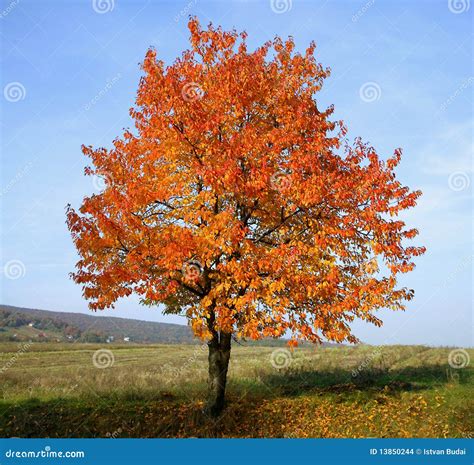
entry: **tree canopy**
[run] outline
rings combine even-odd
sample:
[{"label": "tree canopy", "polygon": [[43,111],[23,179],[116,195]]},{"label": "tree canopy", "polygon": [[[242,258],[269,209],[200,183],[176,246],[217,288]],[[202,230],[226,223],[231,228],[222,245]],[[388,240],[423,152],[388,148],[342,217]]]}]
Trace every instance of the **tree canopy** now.
[{"label": "tree canopy", "polygon": [[85,198],[78,211],[68,206],[67,223],[80,256],[73,279],[82,286],[93,310],[109,308],[120,298],[136,293],[146,305],[165,304],[167,312],[186,314],[196,334],[209,339],[219,332],[247,338],[277,337],[290,334],[293,340],[356,342],[350,326],[355,317],[381,326],[375,311],[381,308],[402,309],[414,292],[397,284],[397,276],[414,268],[413,258],[424,252],[424,248],[405,244],[418,233],[398,218],[399,212],[414,206],[421,193],[403,186],[394,174],[402,153],[399,148],[386,161],[364,140],[348,141],[343,121],[332,121],[333,107],[319,108],[317,96],[330,72],[315,60],[315,43],[311,43],[304,53],[296,53],[293,39],[276,38],[251,51],[247,47],[246,34],[214,27],[202,28],[196,18],[189,19],[191,47],[167,67],[152,48],[146,54],[135,106],[130,111],[136,127],[114,140],[112,149],[82,147],[91,162],[85,174],[104,177],[105,187],[102,192]]}]

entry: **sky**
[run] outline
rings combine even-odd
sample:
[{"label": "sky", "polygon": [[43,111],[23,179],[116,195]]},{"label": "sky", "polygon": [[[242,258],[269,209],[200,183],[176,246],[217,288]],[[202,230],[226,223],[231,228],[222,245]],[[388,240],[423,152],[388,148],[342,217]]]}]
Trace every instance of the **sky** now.
[{"label": "sky", "polygon": [[[418,259],[416,270],[403,277],[402,283],[417,292],[405,312],[379,311],[385,325],[380,329],[358,321],[353,326],[354,335],[369,344],[422,344],[452,346],[473,346],[473,86],[473,7],[468,0],[413,1],[377,0],[347,1],[318,0],[206,1],[86,0],[74,1],[0,0],[1,54],[1,106],[0,271],[2,304],[69,312],[89,312],[80,287],[68,278],[78,258],[65,223],[65,205],[79,206],[83,197],[101,189],[100,183],[82,173],[87,160],[80,151],[81,144],[110,147],[112,140],[133,124],[129,116],[141,73],[139,65],[150,45],[156,48],[158,57],[170,64],[188,45],[187,17],[194,14],[205,25],[211,22],[226,29],[247,30],[250,49],[276,36],[294,36],[297,50],[304,51],[311,40],[317,42],[316,59],[333,70],[318,98],[318,106],[335,104],[335,119],[344,119],[351,137],[360,136],[376,148],[383,158],[390,156],[395,148],[402,147],[404,154],[397,173],[402,182],[424,193],[417,206],[402,218],[421,231],[414,244],[427,246],[427,253]],[[186,324],[184,318],[161,315],[161,308],[142,308],[135,297],[119,301],[115,309],[100,312],[104,315]]]}]

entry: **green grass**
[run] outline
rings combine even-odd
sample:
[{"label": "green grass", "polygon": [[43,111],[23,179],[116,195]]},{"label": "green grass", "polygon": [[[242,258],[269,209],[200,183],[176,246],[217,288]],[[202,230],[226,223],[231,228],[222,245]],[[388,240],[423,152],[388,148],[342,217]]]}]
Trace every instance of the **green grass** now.
[{"label": "green grass", "polygon": [[[272,361],[282,348],[233,346],[228,383],[228,403],[223,416],[217,421],[207,417],[203,411],[206,390],[207,352],[205,347],[185,345],[155,345],[33,344],[29,346],[3,342],[0,346],[0,436],[41,437],[473,437],[473,371],[471,366],[455,370],[447,363],[451,349],[408,346],[325,348],[301,348],[281,353],[284,366],[276,369]],[[103,369],[95,367],[92,360],[95,351],[103,348],[113,352],[114,365]],[[473,360],[474,350],[466,350]]]},{"label": "green grass", "polygon": [[43,337],[48,340],[58,341],[62,341],[66,340],[62,332],[58,330],[45,330],[27,326],[22,326],[20,327],[3,327],[0,333],[0,344],[3,344],[3,341],[15,340],[20,341],[39,340],[37,339]]}]

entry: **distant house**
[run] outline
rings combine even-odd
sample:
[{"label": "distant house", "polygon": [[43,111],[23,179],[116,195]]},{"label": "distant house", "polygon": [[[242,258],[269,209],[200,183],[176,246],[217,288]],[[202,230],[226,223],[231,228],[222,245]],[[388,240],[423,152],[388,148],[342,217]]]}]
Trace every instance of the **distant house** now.
[{"label": "distant house", "polygon": [[31,322],[27,325],[30,327],[34,327],[34,322]]},{"label": "distant house", "polygon": [[124,337],[123,340],[125,342],[130,342],[130,337]]}]

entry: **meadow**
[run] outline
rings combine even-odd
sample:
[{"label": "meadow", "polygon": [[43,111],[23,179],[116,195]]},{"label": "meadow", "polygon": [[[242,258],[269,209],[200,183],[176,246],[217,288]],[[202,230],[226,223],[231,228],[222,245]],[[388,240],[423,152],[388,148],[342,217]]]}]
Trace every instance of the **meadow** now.
[{"label": "meadow", "polygon": [[[456,369],[450,366],[448,358],[453,349],[412,346],[303,347],[290,351],[284,348],[233,345],[229,372],[226,409],[218,420],[207,417],[204,411],[207,369],[207,347],[199,345],[137,345],[37,343],[0,343],[0,437],[280,437],[292,438],[321,437],[327,438],[356,437],[472,437],[474,429],[473,376],[472,364]],[[470,359],[474,359],[474,350],[467,349]]]}]

